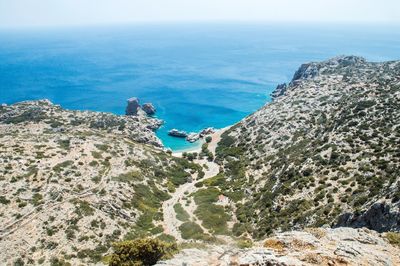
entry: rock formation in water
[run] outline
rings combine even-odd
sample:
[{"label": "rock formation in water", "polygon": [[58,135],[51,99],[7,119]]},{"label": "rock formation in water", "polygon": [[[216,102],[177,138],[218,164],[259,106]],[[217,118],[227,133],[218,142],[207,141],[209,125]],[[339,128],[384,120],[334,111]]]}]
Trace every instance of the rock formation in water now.
[{"label": "rock formation in water", "polygon": [[146,114],[150,116],[155,114],[156,113],[156,109],[152,103],[146,103],[142,105],[142,109]]},{"label": "rock formation in water", "polygon": [[134,97],[127,99],[127,106],[125,112],[126,115],[130,116],[134,116],[138,115],[139,111],[141,108],[139,103],[139,99],[135,97]]}]

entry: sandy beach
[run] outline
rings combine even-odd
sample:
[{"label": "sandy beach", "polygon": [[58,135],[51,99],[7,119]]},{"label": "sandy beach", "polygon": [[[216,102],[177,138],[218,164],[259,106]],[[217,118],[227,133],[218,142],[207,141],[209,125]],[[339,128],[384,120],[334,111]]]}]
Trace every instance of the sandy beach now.
[{"label": "sandy beach", "polygon": [[[221,139],[221,135],[233,125],[231,125],[217,130],[216,131],[216,132],[210,135],[208,135],[212,137],[212,139],[208,146],[208,148],[214,155],[218,143]],[[197,152],[197,153],[201,152],[201,148],[202,144],[206,141],[203,139],[199,139],[201,140],[198,140],[199,145],[195,147],[183,150],[177,151],[172,153],[173,156],[178,157],[182,157],[182,154],[185,152],[190,152],[192,153]]]}]

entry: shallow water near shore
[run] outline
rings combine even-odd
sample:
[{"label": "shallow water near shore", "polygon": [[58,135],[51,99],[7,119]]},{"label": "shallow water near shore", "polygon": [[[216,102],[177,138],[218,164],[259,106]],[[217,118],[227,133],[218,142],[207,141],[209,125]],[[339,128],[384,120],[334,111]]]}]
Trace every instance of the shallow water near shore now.
[{"label": "shallow water near shore", "polygon": [[176,151],[196,147],[199,143],[191,144],[182,139],[168,136],[167,131],[173,128],[190,132],[196,132],[206,127],[222,128],[235,123],[247,115],[255,111],[271,99],[269,95],[278,83],[289,81],[297,68],[304,62],[322,60],[341,54],[349,54],[363,56],[372,61],[400,60],[400,27],[384,25],[306,25],[233,24],[139,25],[105,27],[26,30],[0,32],[0,102],[11,104],[20,101],[47,98],[65,108],[71,109],[100,111],[123,114],[127,98],[134,96],[140,98],[142,102],[151,102],[157,107],[157,116],[165,121],[165,125],[156,132],[166,146]]}]

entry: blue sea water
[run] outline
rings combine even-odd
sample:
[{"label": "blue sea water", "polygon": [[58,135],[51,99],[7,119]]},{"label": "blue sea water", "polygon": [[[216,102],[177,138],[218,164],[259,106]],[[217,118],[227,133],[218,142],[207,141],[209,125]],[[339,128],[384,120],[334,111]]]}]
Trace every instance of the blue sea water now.
[{"label": "blue sea water", "polygon": [[316,60],[324,60],[340,54],[350,54],[363,56],[372,61],[379,61],[400,59],[400,27],[385,25],[327,25],[288,24],[284,25],[270,24],[138,24],[134,25],[52,29],[0,30],[0,102],[11,104],[19,101],[46,98],[69,109],[102,111],[123,114],[127,97],[138,96],[142,102],[153,102],[158,110],[157,116],[167,122],[157,133],[167,147],[177,150],[188,148],[192,145],[181,139],[169,137],[166,132],[172,128],[195,132],[209,126],[221,128],[234,123],[257,109],[270,100],[269,95],[278,83],[287,82],[301,63]]}]

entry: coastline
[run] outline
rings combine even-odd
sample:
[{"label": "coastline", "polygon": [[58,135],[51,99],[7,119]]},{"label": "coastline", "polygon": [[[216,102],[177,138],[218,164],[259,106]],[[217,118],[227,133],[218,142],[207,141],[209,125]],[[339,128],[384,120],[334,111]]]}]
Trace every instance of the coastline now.
[{"label": "coastline", "polygon": [[[208,145],[209,150],[214,154],[218,143],[221,139],[221,135],[227,130],[233,126],[234,125],[230,125],[228,126],[217,130],[212,134],[207,136],[211,136],[212,138],[211,142]],[[176,151],[172,153],[172,156],[178,157],[182,157],[183,152],[188,152],[192,153],[197,152],[197,153],[201,152],[201,147],[204,142],[205,144],[205,139],[202,139],[198,141],[198,146]]]}]

